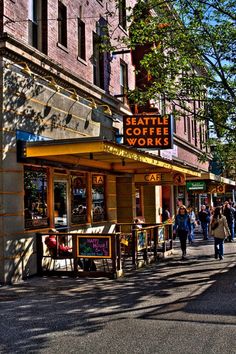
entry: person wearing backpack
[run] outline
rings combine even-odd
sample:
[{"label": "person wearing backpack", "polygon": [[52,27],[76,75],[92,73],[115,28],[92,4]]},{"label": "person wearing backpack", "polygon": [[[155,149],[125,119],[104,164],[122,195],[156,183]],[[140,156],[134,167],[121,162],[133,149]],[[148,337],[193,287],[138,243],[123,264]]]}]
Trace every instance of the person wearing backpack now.
[{"label": "person wearing backpack", "polygon": [[214,238],[215,259],[218,259],[218,257],[221,261],[224,257],[224,239],[230,235],[230,230],[227,221],[226,217],[223,215],[221,206],[220,208],[218,205],[215,209],[211,223],[210,228],[211,226],[211,234]]},{"label": "person wearing backpack", "polygon": [[178,236],[180,240],[181,247],[182,253],[182,260],[184,260],[186,256],[186,243],[188,235],[191,233],[191,229],[190,218],[187,211],[186,207],[182,205],[183,206],[180,206],[178,213],[175,219],[175,222],[173,228],[173,234]]}]

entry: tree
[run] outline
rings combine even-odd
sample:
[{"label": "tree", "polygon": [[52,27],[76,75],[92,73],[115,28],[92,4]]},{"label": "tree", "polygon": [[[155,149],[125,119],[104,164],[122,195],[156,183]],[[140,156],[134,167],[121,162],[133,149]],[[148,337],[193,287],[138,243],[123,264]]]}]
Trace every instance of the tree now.
[{"label": "tree", "polygon": [[[223,141],[235,151],[236,103],[236,32],[235,24],[236,20],[236,0],[176,0],[172,1],[156,0],[143,1],[138,0],[129,18],[130,24],[130,37],[125,43],[131,50],[136,51],[142,47],[149,45],[149,50],[145,52],[136,73],[145,73],[149,79],[134,91],[130,92],[130,101],[145,102],[158,97],[163,97],[173,104],[199,120],[208,121],[216,134],[212,138],[216,146]],[[196,102],[200,103],[200,108],[196,109]]]}]

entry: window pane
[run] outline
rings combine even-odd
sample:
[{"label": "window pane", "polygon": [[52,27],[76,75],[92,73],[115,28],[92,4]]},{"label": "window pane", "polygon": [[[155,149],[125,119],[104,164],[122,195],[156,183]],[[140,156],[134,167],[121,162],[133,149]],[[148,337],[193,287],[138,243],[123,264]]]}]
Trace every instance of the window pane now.
[{"label": "window pane", "polygon": [[104,180],[105,182],[104,176],[100,175],[93,175],[92,190],[92,214],[93,220],[94,222],[99,221],[104,221],[105,219],[105,185]]},{"label": "window pane", "polygon": [[24,199],[25,226],[25,228],[39,228],[48,226],[47,203],[47,175],[45,170],[29,167],[25,167],[24,176],[24,190],[25,194]]},{"label": "window pane", "polygon": [[67,217],[67,182],[65,181],[54,181],[54,214],[55,226],[66,226],[68,222]]},{"label": "window pane", "polygon": [[85,26],[84,22],[79,19],[78,20],[78,56],[84,60],[86,59],[85,52]]},{"label": "window pane", "polygon": [[71,222],[74,224],[86,223],[87,219],[87,209],[86,198],[87,196],[86,179],[84,175],[79,175],[81,176],[72,176],[71,189]]},{"label": "window pane", "polygon": [[119,21],[120,27],[121,25],[123,29],[126,29],[127,25],[126,20],[126,0],[119,0]]},{"label": "window pane", "polygon": [[58,39],[59,43],[66,47],[67,47],[67,10],[66,6],[59,1],[58,4]]}]

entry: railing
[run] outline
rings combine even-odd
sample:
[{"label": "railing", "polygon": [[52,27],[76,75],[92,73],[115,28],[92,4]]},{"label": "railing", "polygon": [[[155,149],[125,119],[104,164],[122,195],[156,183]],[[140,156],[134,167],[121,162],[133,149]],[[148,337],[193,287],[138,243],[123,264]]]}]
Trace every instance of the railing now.
[{"label": "railing", "polygon": [[164,223],[162,224],[156,224],[154,225],[142,224],[140,229],[136,224],[117,224],[116,229],[120,234],[120,241],[118,247],[118,254],[121,261],[121,267],[124,268],[130,263],[130,259],[132,263],[132,268],[136,268],[145,264],[155,261],[161,257],[165,257],[167,251],[172,250],[173,244],[172,223]]},{"label": "railing", "polygon": [[[133,224],[116,224],[116,228],[114,233],[79,233],[75,232],[51,233],[36,233],[37,247],[37,260],[38,274],[50,274],[58,272],[59,269],[61,273],[70,274],[74,276],[106,276],[114,278],[123,274],[128,271],[157,260],[161,257],[165,257],[166,251],[172,249],[172,223],[166,224],[156,224],[152,225],[142,224],[141,228]],[[54,237],[55,243],[53,251],[45,244],[45,240],[50,235]],[[69,246],[71,250],[65,253],[61,251],[61,244]],[[70,270],[68,270],[66,260],[70,259]],[[55,262],[59,262],[59,267],[55,267]],[[65,261],[64,266],[60,263]]]}]

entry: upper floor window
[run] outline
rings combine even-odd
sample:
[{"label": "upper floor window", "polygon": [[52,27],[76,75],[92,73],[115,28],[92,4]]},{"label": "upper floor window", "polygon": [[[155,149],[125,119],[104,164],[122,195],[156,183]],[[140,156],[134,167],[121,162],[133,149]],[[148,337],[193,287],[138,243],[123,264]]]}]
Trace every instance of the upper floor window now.
[{"label": "upper floor window", "polygon": [[65,47],[67,47],[67,9],[65,5],[60,1],[58,1],[58,42]]},{"label": "upper floor window", "polygon": [[126,100],[126,99],[125,95],[127,94],[128,84],[128,67],[126,63],[122,61],[121,60],[120,67],[120,89],[121,99],[124,103]]},{"label": "upper floor window", "polygon": [[28,7],[29,13],[29,21],[28,32],[29,44],[46,54],[47,54],[47,39],[48,35],[47,16],[47,0],[29,0],[29,9]]},{"label": "upper floor window", "polygon": [[93,33],[93,81],[95,85],[103,89],[104,87],[104,55],[100,50],[100,37],[97,33]]},{"label": "upper floor window", "polygon": [[183,117],[184,119],[184,134],[188,133],[187,132],[187,117],[185,112]]},{"label": "upper floor window", "polygon": [[126,30],[127,29],[127,25],[126,10],[126,0],[119,0],[119,24],[122,28]]},{"label": "upper floor window", "polygon": [[85,42],[85,24],[82,20],[78,18],[78,57],[79,57],[84,60],[86,60]]}]

